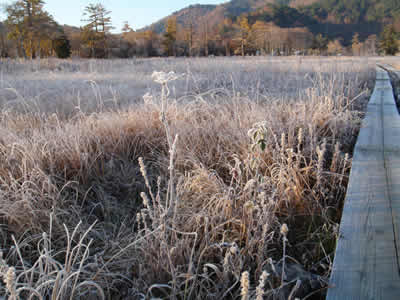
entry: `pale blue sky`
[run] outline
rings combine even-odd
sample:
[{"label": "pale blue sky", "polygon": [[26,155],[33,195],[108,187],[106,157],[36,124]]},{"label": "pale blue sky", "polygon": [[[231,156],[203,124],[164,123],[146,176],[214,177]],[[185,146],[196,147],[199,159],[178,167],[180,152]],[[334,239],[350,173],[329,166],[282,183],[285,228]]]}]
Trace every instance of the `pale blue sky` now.
[{"label": "pale blue sky", "polygon": [[[81,21],[83,8],[90,3],[101,3],[109,10],[113,12],[111,14],[113,25],[117,28],[113,31],[119,32],[124,21],[128,21],[131,26],[135,29],[141,28],[154,22],[176,11],[189,5],[198,3],[203,4],[219,4],[229,1],[213,0],[44,0],[46,3],[45,8],[55,19],[58,23],[78,26],[82,25]],[[11,0],[0,0],[0,4],[4,4],[14,2]],[[4,13],[2,13],[0,19],[4,19]]]}]

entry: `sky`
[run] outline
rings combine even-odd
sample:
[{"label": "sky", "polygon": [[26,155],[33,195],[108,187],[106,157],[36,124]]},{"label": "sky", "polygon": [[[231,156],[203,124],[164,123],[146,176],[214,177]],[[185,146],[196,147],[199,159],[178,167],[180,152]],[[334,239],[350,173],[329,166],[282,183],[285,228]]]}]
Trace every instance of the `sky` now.
[{"label": "sky", "polygon": [[[83,9],[90,3],[102,3],[106,8],[112,12],[111,16],[114,28],[113,32],[120,32],[124,21],[127,21],[133,29],[138,29],[157,21],[162,18],[176,11],[193,4],[219,4],[229,1],[227,0],[141,0],[45,0],[45,8],[54,18],[60,24],[65,24],[77,26],[85,25],[81,22]],[[11,0],[0,0],[0,5],[14,2]],[[0,15],[2,21],[5,17],[3,11]]]}]

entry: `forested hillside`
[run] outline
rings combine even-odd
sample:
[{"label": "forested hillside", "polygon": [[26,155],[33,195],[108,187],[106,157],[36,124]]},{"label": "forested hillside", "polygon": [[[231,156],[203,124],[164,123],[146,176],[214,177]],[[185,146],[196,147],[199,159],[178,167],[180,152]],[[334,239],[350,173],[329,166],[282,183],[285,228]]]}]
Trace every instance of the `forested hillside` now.
[{"label": "forested hillside", "polygon": [[[188,22],[188,17],[198,28],[205,22],[210,27],[219,27],[227,18],[234,22],[239,16],[247,16],[251,25],[258,21],[271,22],[278,27],[283,28],[305,27],[315,35],[322,34],[331,40],[342,38],[345,45],[349,45],[356,31],[363,41],[371,35],[381,33],[383,24],[392,23],[400,23],[400,1],[396,0],[233,0],[217,6],[206,6],[200,5],[187,7],[175,13],[171,17],[177,17],[177,23],[183,25]],[[165,26],[168,16],[162,20],[153,24],[151,28],[158,33],[165,32]]]},{"label": "forested hillside", "polygon": [[328,20],[343,23],[377,22],[388,21],[388,19],[396,19],[400,17],[400,1],[396,0],[320,0],[311,5],[306,8],[312,15],[324,15]]},{"label": "forested hillside", "polygon": [[202,5],[198,4],[196,5],[192,5],[184,9],[178,11],[169,16],[164,18],[157,22],[148,26],[144,29],[142,31],[150,29],[157,33],[161,33],[165,31],[165,27],[168,19],[172,17],[176,17],[179,23],[183,25],[186,24],[192,20],[197,20],[203,17],[211,12],[216,9],[217,5]]}]

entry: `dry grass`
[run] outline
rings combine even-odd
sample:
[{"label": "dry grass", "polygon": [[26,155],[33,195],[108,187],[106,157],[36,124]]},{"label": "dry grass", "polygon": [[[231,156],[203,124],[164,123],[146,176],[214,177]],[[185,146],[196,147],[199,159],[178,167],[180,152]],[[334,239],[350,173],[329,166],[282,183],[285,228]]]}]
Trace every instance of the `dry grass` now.
[{"label": "dry grass", "polygon": [[[329,275],[351,160],[352,149],[359,129],[364,105],[374,78],[374,61],[351,59],[332,60],[322,59],[247,59],[150,60],[116,61],[42,61],[41,66],[30,62],[5,62],[1,65],[3,77],[1,95],[3,107],[0,117],[0,226],[2,257],[0,269],[5,284],[0,286],[0,294],[7,294],[12,298],[35,296],[40,299],[70,299],[82,297],[116,299],[143,299],[158,298],[185,299],[291,299],[299,297],[321,298]],[[161,86],[150,79],[153,70],[173,70],[187,75],[167,84],[171,92],[167,97],[166,84]],[[96,79],[92,93],[87,92],[87,85],[79,83],[91,77]],[[119,96],[114,99],[104,90],[108,83]],[[136,88],[144,82],[147,88]],[[145,101],[139,99],[147,91]]]},{"label": "dry grass", "polygon": [[396,69],[400,69],[400,63],[398,62],[395,63],[394,64],[393,62],[392,67]]}]

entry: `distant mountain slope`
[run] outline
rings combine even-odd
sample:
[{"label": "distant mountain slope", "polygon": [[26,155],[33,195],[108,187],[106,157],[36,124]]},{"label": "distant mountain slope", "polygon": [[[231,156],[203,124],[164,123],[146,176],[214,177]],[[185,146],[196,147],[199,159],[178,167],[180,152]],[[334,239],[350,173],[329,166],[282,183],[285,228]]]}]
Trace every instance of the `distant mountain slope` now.
[{"label": "distant mountain slope", "polygon": [[171,17],[177,17],[177,23],[182,25],[187,24],[188,21],[193,20],[194,23],[201,18],[205,16],[213,11],[217,8],[217,5],[203,5],[198,4],[194,5],[191,5],[176,12],[144,28],[139,30],[140,31],[151,29],[157,33],[160,33],[164,31],[167,20]]},{"label": "distant mountain slope", "polygon": [[192,21],[195,25],[199,25],[200,20],[207,20],[210,26],[214,25],[222,21],[226,17],[236,17],[244,13],[251,12],[263,7],[268,4],[280,2],[288,0],[234,0],[218,5],[200,5],[202,4],[191,5],[176,12],[144,28],[139,30],[140,31],[151,29],[157,33],[162,33],[165,29],[165,25],[169,17],[177,17],[177,23],[182,25],[187,24],[188,21]]},{"label": "distant mountain slope", "polygon": [[65,24],[66,25],[62,25],[62,27],[64,31],[67,35],[74,34],[80,34],[81,30],[79,27],[67,25]]},{"label": "distant mountain slope", "polygon": [[381,30],[383,24],[396,20],[400,20],[400,0],[233,0],[219,5],[193,5],[183,9],[145,28],[148,29],[152,28],[156,33],[162,33],[165,29],[165,25],[168,18],[172,16],[176,17],[178,23],[182,25],[191,20],[196,27],[206,23],[212,28],[223,22],[224,18],[229,18],[234,20],[239,16],[243,14],[247,15],[251,24],[258,20],[269,22],[273,22],[280,27],[306,27],[315,34],[320,33],[331,38],[344,37],[345,43],[349,43],[353,34],[356,32],[360,33],[360,37],[364,38],[372,34],[378,34]]}]

